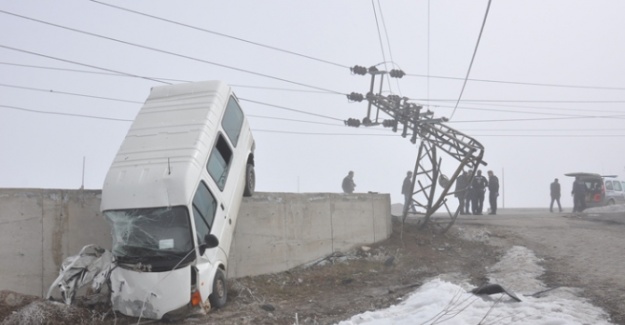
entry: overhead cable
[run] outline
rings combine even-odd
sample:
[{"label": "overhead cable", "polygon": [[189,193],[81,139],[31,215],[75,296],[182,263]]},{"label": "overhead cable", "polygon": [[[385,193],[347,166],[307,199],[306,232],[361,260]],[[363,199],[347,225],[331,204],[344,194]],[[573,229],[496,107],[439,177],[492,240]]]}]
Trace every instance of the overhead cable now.
[{"label": "overhead cable", "polygon": [[[339,94],[343,94],[343,93],[301,83],[269,75],[235,67],[210,61],[193,57],[186,55],[169,51],[159,49],[152,47],[129,42],[114,38],[81,30],[48,22],[33,18],[1,10],[0,13],[2,13],[48,25],[95,37],[104,39],[135,47],[170,55],[194,61],[208,64],[228,69],[246,73],[267,78],[311,88]],[[158,80],[160,82],[164,82],[159,80]]]},{"label": "overhead cable", "polygon": [[333,120],[340,121],[344,121],[341,119],[329,116],[313,113],[294,109],[278,105],[271,104],[253,100],[243,98],[239,98],[240,101],[244,101],[267,106],[278,108],[284,110],[286,110],[300,113],[313,116],[320,117]]},{"label": "overhead cable", "polygon": [[[525,82],[510,81],[498,80],[478,79],[468,78],[467,81],[478,82],[508,84],[518,85],[535,86],[553,87],[566,88],[589,89],[602,90],[625,90],[625,87],[614,87],[592,86],[571,85],[547,83]],[[406,76],[427,78],[438,79],[459,80],[463,81],[465,78],[442,76],[438,76],[407,73]]]},{"label": "overhead cable", "polygon": [[0,83],[0,87],[5,87],[19,89],[27,90],[44,92],[58,94],[77,96],[90,98],[107,100],[123,102],[137,104],[141,104],[144,102],[127,100],[113,98],[90,95],[68,92],[58,91],[50,89],[46,89],[30,87],[19,86]]},{"label": "overhead cable", "polygon": [[112,8],[129,12],[147,17],[154,19],[163,21],[185,27],[208,33],[223,37],[232,39],[250,44],[261,47],[294,55],[302,57],[308,59],[328,64],[337,66],[343,68],[348,68],[350,67],[341,64],[313,57],[299,53],[267,45],[237,37],[221,33],[198,27],[156,16],[114,5],[94,0],[89,1],[102,5],[108,6]]},{"label": "overhead cable", "polygon": [[59,112],[44,111],[24,108],[15,106],[5,105],[0,104],[0,107],[8,108],[10,109],[24,111],[32,113],[58,115],[85,118],[116,121],[127,122],[131,122],[135,119],[126,119],[114,118],[98,116],[82,114]]},{"label": "overhead cable", "polygon": [[488,16],[489,10],[491,4],[491,0],[489,0],[487,6],[480,31],[469,66],[460,94],[456,103],[456,107],[452,112],[449,118],[451,120],[453,117],[455,113],[457,107],[461,99],[467,83],[473,63],[475,59],[479,45],[482,35],[486,22]]},{"label": "overhead cable", "polygon": [[170,84],[161,80],[145,77],[133,74],[115,70],[78,62],[76,61],[68,60],[39,53],[21,49],[16,48],[0,44],[0,48],[3,48],[15,51],[29,54],[59,61],[87,67],[115,73],[128,76],[157,82],[166,84]]}]

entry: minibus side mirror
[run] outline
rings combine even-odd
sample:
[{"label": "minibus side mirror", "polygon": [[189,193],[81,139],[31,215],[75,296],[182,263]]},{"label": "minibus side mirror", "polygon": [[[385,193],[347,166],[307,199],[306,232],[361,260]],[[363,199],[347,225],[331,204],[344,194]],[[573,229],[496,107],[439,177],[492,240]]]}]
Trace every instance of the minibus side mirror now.
[{"label": "minibus side mirror", "polygon": [[204,243],[200,244],[199,247],[200,251],[200,255],[203,255],[206,249],[214,248],[218,246],[219,246],[219,241],[217,237],[215,235],[211,234],[207,234],[204,238]]}]

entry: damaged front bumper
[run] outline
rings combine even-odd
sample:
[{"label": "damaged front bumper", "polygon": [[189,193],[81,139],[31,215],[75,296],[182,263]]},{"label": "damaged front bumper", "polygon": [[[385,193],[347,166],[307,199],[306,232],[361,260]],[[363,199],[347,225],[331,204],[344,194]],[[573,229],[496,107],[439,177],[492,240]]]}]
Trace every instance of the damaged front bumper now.
[{"label": "damaged front bumper", "polygon": [[160,319],[167,313],[189,306],[191,295],[191,265],[177,269],[163,272],[142,272],[119,267],[115,268],[111,274],[111,299],[113,310],[118,311],[125,315],[140,318]]}]

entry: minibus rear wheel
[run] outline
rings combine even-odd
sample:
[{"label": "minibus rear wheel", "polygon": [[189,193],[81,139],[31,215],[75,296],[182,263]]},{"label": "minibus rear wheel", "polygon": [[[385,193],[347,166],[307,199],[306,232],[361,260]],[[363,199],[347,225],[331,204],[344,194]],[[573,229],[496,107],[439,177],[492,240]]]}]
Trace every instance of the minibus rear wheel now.
[{"label": "minibus rear wheel", "polygon": [[253,196],[255,189],[255,176],[254,165],[248,163],[246,167],[245,182],[244,196],[249,197]]}]

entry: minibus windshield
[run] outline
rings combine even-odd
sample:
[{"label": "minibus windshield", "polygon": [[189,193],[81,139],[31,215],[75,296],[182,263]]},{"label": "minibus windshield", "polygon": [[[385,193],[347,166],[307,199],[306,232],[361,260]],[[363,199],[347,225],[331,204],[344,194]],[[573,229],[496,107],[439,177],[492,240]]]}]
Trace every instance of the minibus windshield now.
[{"label": "minibus windshield", "polygon": [[121,261],[141,263],[155,259],[180,260],[194,259],[192,233],[187,207],[182,206],[174,207],[148,208],[103,211],[110,224],[113,236],[112,251],[113,255]]}]

